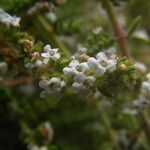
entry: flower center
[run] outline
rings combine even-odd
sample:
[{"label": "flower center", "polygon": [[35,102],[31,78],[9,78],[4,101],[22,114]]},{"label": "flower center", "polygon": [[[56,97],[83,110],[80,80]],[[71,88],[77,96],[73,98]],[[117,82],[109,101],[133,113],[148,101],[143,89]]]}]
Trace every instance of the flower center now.
[{"label": "flower center", "polygon": [[77,65],[76,68],[77,71],[82,72],[83,71],[83,67],[81,65]]},{"label": "flower center", "polygon": [[100,60],[100,64],[104,67],[107,67],[108,65],[108,64],[106,60],[102,60],[101,62]]}]

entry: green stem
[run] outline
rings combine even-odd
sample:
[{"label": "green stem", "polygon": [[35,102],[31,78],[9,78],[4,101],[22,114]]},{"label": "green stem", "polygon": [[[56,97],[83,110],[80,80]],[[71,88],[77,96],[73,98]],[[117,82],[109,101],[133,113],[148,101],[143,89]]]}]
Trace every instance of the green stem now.
[{"label": "green stem", "polygon": [[102,120],[105,126],[105,130],[107,134],[109,137],[114,149],[117,150],[121,149],[120,148],[118,142],[118,138],[115,132],[114,131],[113,129],[112,131],[112,127],[109,119],[106,113],[104,111],[102,115],[101,114]]},{"label": "green stem", "polygon": [[43,28],[38,30],[42,30],[44,32],[46,39],[47,37],[48,42],[52,43],[59,48],[60,48],[61,51],[62,49],[63,54],[68,58],[70,57],[70,53],[69,52],[63,43],[62,43],[54,32],[52,27],[42,16],[38,16],[37,19],[38,22],[41,26]]},{"label": "green stem", "polygon": [[112,25],[114,32],[118,45],[119,45],[122,56],[125,56],[130,57],[130,52],[128,46],[125,32],[124,32],[119,23],[117,19],[117,16],[113,8],[111,2],[110,4],[109,0],[102,0],[102,3],[104,7],[105,8],[107,13]]},{"label": "green stem", "polygon": [[139,114],[139,116],[141,121],[141,125],[142,129],[144,129],[145,134],[149,142],[150,142],[150,124],[146,115],[144,111],[140,111]]}]

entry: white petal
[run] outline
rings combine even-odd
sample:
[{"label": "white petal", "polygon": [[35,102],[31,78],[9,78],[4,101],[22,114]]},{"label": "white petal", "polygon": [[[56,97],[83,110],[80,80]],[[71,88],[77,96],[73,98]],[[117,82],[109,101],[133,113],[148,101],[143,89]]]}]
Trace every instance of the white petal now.
[{"label": "white petal", "polygon": [[113,59],[111,59],[107,61],[107,65],[109,66],[106,67],[108,71],[112,72],[116,70],[116,68],[117,60]]},{"label": "white petal", "polygon": [[60,58],[60,54],[56,53],[54,56],[50,56],[51,59],[55,61],[59,59]]},{"label": "white petal", "polygon": [[146,76],[146,79],[147,77],[150,82],[150,74],[149,72]]},{"label": "white petal", "polygon": [[99,65],[99,66],[96,70],[98,76],[102,76],[106,71],[107,70],[103,67]]},{"label": "white petal", "polygon": [[79,92],[79,91],[87,89],[86,88],[86,86],[82,84],[84,83],[82,83],[74,82],[72,85],[72,87],[75,93]]},{"label": "white petal", "polygon": [[51,57],[49,53],[42,53],[41,56],[45,58],[50,58]]},{"label": "white petal", "polygon": [[89,57],[87,64],[90,66],[88,67],[95,68],[99,65],[99,64],[97,60],[93,57]]},{"label": "white petal", "polygon": [[60,86],[62,88],[66,86],[66,85],[65,81],[61,81]]},{"label": "white petal", "polygon": [[88,76],[87,78],[86,76],[86,80],[89,82],[94,82],[95,81],[95,77],[91,76]]},{"label": "white petal", "polygon": [[136,70],[141,71],[139,72],[145,73],[147,71],[147,67],[142,63],[138,62],[136,62],[134,66],[135,66]]},{"label": "white petal", "polygon": [[65,67],[63,70],[64,75],[71,76],[74,74],[74,69],[73,68]]},{"label": "white petal", "polygon": [[27,63],[25,66],[26,68],[31,69],[35,67],[36,66],[32,63]]},{"label": "white petal", "polygon": [[81,72],[75,72],[74,79],[75,81],[80,83],[84,81],[86,76],[84,76],[86,75]]},{"label": "white petal", "polygon": [[103,52],[99,52],[96,56],[96,58],[100,60],[107,59],[108,59],[105,53]]},{"label": "white petal", "polygon": [[59,49],[58,48],[54,48],[50,50],[53,51],[55,53],[57,53]]},{"label": "white petal", "polygon": [[82,66],[83,70],[83,71],[89,69],[89,67],[87,63],[88,62],[84,62],[79,65]]},{"label": "white petal", "polygon": [[39,85],[41,88],[46,89],[48,88],[49,81],[47,80],[41,80],[39,83]]},{"label": "white petal", "polygon": [[51,48],[51,47],[48,43],[44,48],[45,53],[46,52],[50,50]]},{"label": "white petal", "polygon": [[43,62],[39,60],[38,59],[35,63],[35,66],[39,67],[40,66],[44,63]]},{"label": "white petal", "polygon": [[48,64],[49,60],[49,58],[44,58],[43,61],[44,64]]},{"label": "white petal", "polygon": [[76,60],[72,60],[69,65],[69,67],[74,68],[78,65],[79,65],[79,62]]},{"label": "white petal", "polygon": [[54,77],[53,76],[50,80],[50,84],[53,83],[60,84],[60,80],[61,82],[60,78]]}]

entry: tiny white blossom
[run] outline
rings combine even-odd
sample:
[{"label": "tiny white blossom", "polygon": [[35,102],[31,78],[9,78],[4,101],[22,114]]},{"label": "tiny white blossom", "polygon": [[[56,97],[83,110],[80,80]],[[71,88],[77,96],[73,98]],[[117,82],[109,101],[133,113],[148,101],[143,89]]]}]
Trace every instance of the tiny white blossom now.
[{"label": "tiny white blossom", "polygon": [[75,69],[78,64],[79,66],[79,62],[77,60],[73,60],[69,63],[69,67],[66,67],[63,69],[64,75],[70,76],[74,75]]},{"label": "tiny white blossom", "polygon": [[97,35],[98,34],[104,29],[100,26],[101,27],[97,27],[92,30],[93,34]]},{"label": "tiny white blossom", "polygon": [[88,62],[87,62],[89,66],[90,67],[95,69],[98,76],[102,76],[106,71],[106,67],[105,69],[94,57],[89,57]]},{"label": "tiny white blossom", "polygon": [[57,17],[55,13],[53,12],[48,12],[46,15],[48,19],[49,19],[53,22],[55,22],[57,19]]},{"label": "tiny white blossom", "polygon": [[44,61],[38,60],[35,61],[35,66],[39,67],[40,66],[44,63],[42,62]]},{"label": "tiny white blossom", "polygon": [[86,86],[84,85],[83,84],[83,83],[74,82],[72,85],[73,90],[76,94],[77,93],[80,91],[85,91],[86,90]]},{"label": "tiny white blossom", "polygon": [[149,41],[149,36],[147,32],[144,30],[143,29],[136,31],[133,35],[134,37],[147,41]]},{"label": "tiny white blossom", "polygon": [[79,64],[75,67],[74,76],[74,80],[78,82],[83,82],[86,76],[84,73],[84,71],[88,70],[89,68],[88,64],[85,62]]},{"label": "tiny white blossom", "polygon": [[74,80],[77,82],[83,82],[85,78],[86,75],[83,73],[90,68],[89,67],[87,63],[85,62],[80,63],[76,60],[72,60],[69,65],[69,67],[65,67],[63,70],[64,74],[68,76],[74,76]]},{"label": "tiny white blossom", "polygon": [[42,98],[43,98],[52,94],[59,93],[63,87],[67,86],[66,85],[65,81],[64,81],[59,78],[55,77],[52,78],[48,80],[42,80],[39,82],[39,86],[45,90],[43,91],[42,91],[40,95],[41,97]]},{"label": "tiny white blossom", "polygon": [[12,16],[7,13],[3,11],[0,11],[0,22],[1,22],[7,25],[7,26],[11,25],[15,26],[19,26],[20,18],[15,16]]},{"label": "tiny white blossom", "polygon": [[84,82],[87,88],[91,87],[95,81],[96,80],[94,76],[88,76],[86,77],[85,78],[85,82]]},{"label": "tiny white blossom", "polygon": [[150,96],[150,81],[145,81],[142,83],[141,92],[141,93],[145,95],[149,94]]},{"label": "tiny white blossom", "polygon": [[133,105],[136,107],[140,108],[141,110],[141,108],[150,107],[150,101],[143,96],[144,95],[140,95],[139,99],[133,101]]},{"label": "tiny white blossom", "polygon": [[148,80],[146,81],[144,81],[142,82],[141,91],[139,95],[138,99],[133,101],[133,105],[139,108],[140,109],[142,109],[144,107],[145,108],[146,107],[150,107],[150,74],[147,74],[146,76]]},{"label": "tiny white blossom", "polygon": [[55,61],[59,59],[60,58],[60,54],[58,52],[58,48],[51,48],[51,46],[50,45],[46,45],[44,48],[44,53],[41,54],[42,57],[51,59]]},{"label": "tiny white blossom", "polygon": [[25,67],[29,69],[33,69],[35,66],[35,64],[33,63],[29,63],[25,64]]},{"label": "tiny white blossom", "polygon": [[145,64],[138,62],[136,62],[134,66],[135,66],[136,70],[142,73],[145,73],[147,70],[147,66],[146,68]]},{"label": "tiny white blossom", "polygon": [[25,65],[25,67],[29,69],[33,69],[35,67],[39,67],[43,65],[43,61],[39,60],[34,61],[36,62],[30,62]]},{"label": "tiny white blossom", "polygon": [[150,74],[149,72],[146,76],[146,77],[150,83]]},{"label": "tiny white blossom", "polygon": [[98,53],[96,57],[98,62],[102,65],[101,66],[105,67],[108,71],[113,72],[116,68],[117,60],[115,59],[109,59],[106,55],[105,53],[101,52],[99,53]]},{"label": "tiny white blossom", "polygon": [[108,58],[104,52],[100,52],[96,55],[96,59],[100,61],[103,60],[107,60]]}]

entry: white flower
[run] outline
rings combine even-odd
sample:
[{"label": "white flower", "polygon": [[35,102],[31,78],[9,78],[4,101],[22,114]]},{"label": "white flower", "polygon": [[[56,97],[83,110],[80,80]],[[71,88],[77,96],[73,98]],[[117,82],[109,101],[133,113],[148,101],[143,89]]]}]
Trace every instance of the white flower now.
[{"label": "white flower", "polygon": [[146,66],[142,63],[138,62],[136,62],[134,66],[135,66],[136,70],[142,73],[145,73],[147,70]]},{"label": "white flower", "polygon": [[106,69],[111,72],[115,71],[116,69],[117,60],[113,59],[111,59],[107,61],[107,65]]},{"label": "white flower", "polygon": [[1,62],[0,65],[0,74],[2,74],[6,72],[7,70],[7,63],[5,62]]},{"label": "white flower", "polygon": [[89,66],[90,67],[96,70],[96,72],[98,76],[102,76],[106,71],[107,70],[111,72],[113,72],[116,68],[117,60],[115,59],[109,59],[104,52],[101,52],[96,55],[96,60],[94,57],[90,57],[88,58],[88,62],[87,62]]},{"label": "white flower", "polygon": [[146,76],[146,77],[150,83],[150,74],[149,72]]},{"label": "white flower", "polygon": [[87,63],[86,62],[82,62],[84,63],[81,63],[75,66],[74,76],[74,80],[78,82],[83,82],[86,76],[84,72],[89,69],[89,67]]},{"label": "white flower", "polygon": [[148,81],[143,81],[140,94],[139,95],[138,99],[133,101],[133,105],[139,108],[144,108],[142,107],[146,108],[144,107],[150,107],[150,79],[149,81],[150,77],[150,74],[147,74],[146,76],[148,79]]},{"label": "white flower", "polygon": [[133,101],[133,105],[136,107],[141,108],[145,107],[143,108],[147,107],[150,107],[150,101],[147,99],[142,95],[141,96],[140,94],[139,99]]},{"label": "white flower", "polygon": [[83,82],[86,76],[84,73],[85,71],[89,69],[89,67],[87,63],[85,62],[80,63],[76,60],[72,60],[69,65],[69,67],[65,67],[63,70],[64,74],[68,76],[74,76],[74,80],[77,82]]},{"label": "white flower", "polygon": [[85,80],[84,84],[85,84],[87,88],[91,87],[95,81],[96,80],[95,77],[91,76],[87,76],[86,78],[85,76]]},{"label": "white flower", "polygon": [[59,59],[60,58],[60,54],[58,52],[58,48],[54,48],[52,49],[50,45],[46,45],[44,48],[44,50],[45,52],[41,54],[42,57],[51,59],[55,61]]},{"label": "white flower", "polygon": [[102,76],[106,71],[106,68],[101,65],[94,57],[89,57],[88,62],[87,62],[89,66],[90,67],[96,70],[96,72],[98,76]]},{"label": "white flower", "polygon": [[1,11],[0,12],[0,22],[1,22],[7,25],[8,27],[10,24],[14,26],[19,26],[20,18],[15,16],[12,16],[5,12]]},{"label": "white flower", "polygon": [[49,80],[42,80],[39,82],[39,86],[45,90],[43,91],[42,91],[40,95],[41,97],[42,98],[43,98],[52,94],[59,93],[63,87],[67,86],[66,85],[65,81],[62,80],[62,82],[60,78],[54,77]]},{"label": "white flower", "polygon": [[55,13],[53,12],[48,12],[46,15],[48,19],[49,19],[53,22],[55,22],[57,19],[57,17]]},{"label": "white flower", "polygon": [[64,75],[70,76],[74,75],[75,69],[76,66],[80,64],[79,63],[77,60],[73,60],[69,63],[69,67],[66,67],[63,69]]},{"label": "white flower", "polygon": [[35,61],[35,66],[39,67],[40,66],[44,63],[42,62],[44,61],[38,60]]},{"label": "white flower", "polygon": [[107,60],[108,58],[104,52],[100,52],[96,55],[96,59],[100,61],[103,60]]},{"label": "white flower", "polygon": [[96,28],[92,30],[93,34],[97,35],[98,34],[103,30],[101,26],[100,27],[96,27]]},{"label": "white flower", "polygon": [[28,63],[24,66],[29,69],[33,69],[35,66],[35,64],[33,63]]},{"label": "white flower", "polygon": [[134,37],[147,41],[149,41],[149,36],[147,32],[144,30],[143,29],[136,31],[133,35]]},{"label": "white flower", "polygon": [[142,83],[141,92],[143,95],[148,95],[149,94],[150,96],[150,81],[145,81]]},{"label": "white flower", "polygon": [[105,67],[108,71],[113,72],[116,68],[117,60],[115,59],[109,59],[104,52],[99,52],[101,53],[98,53],[96,57],[98,62],[102,65],[101,66]]},{"label": "white flower", "polygon": [[43,61],[39,60],[35,60],[37,61],[31,63],[31,62],[28,63],[24,66],[29,69],[33,69],[35,67],[39,67],[43,65]]},{"label": "white flower", "polygon": [[84,85],[83,84],[83,83],[74,82],[72,85],[73,90],[76,94],[77,93],[80,91],[85,91],[86,90],[86,86]]}]

